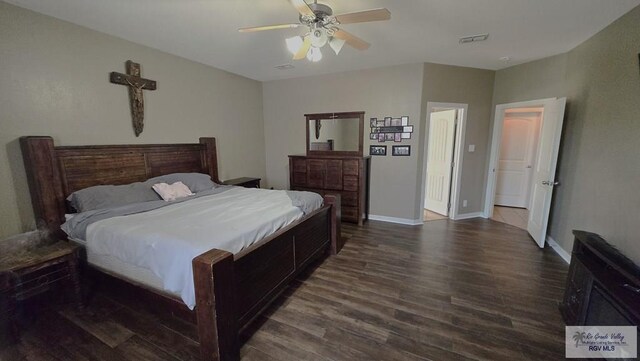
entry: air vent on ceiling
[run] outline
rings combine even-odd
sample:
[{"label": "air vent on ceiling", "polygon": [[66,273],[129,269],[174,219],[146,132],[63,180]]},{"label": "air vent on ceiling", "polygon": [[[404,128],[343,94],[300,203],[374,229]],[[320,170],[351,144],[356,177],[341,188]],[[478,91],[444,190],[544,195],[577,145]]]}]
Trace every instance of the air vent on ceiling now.
[{"label": "air vent on ceiling", "polygon": [[481,34],[469,36],[464,37],[460,38],[459,43],[462,44],[477,42],[487,40],[489,36],[488,32],[487,34]]},{"label": "air vent on ceiling", "polygon": [[286,70],[294,68],[295,67],[291,64],[284,64],[280,65],[274,67],[277,69],[282,70]]}]

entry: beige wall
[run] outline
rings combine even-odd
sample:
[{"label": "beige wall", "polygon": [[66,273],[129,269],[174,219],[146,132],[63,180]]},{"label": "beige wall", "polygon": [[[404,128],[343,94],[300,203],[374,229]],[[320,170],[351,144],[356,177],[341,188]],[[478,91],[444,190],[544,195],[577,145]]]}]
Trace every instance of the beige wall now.
[{"label": "beige wall", "polygon": [[[410,116],[410,123],[418,128],[421,105],[422,81],[423,64],[414,64],[319,76],[264,82],[263,90],[266,156],[268,185],[278,188],[285,188],[289,187],[288,154],[305,154],[305,113],[341,112],[346,111],[365,111],[365,155],[369,150],[369,117],[397,116]],[[414,204],[416,200],[416,190],[417,160],[416,149],[418,142],[414,135],[413,139],[403,142],[412,146],[412,155],[408,157],[390,157],[392,143],[387,143],[389,154],[385,157],[373,157],[372,162],[371,191],[371,214],[408,219],[415,219]]]},{"label": "beige wall", "polygon": [[[0,167],[0,238],[34,228],[33,216],[20,152],[17,139],[25,135],[51,135],[59,145],[196,142],[200,136],[215,136],[218,140],[220,176],[224,179],[241,176],[265,177],[264,132],[262,117],[262,90],[261,83],[52,18],[0,2]],[[158,82],[158,90],[151,92],[145,90],[145,130],[138,139],[133,135],[127,90],[124,86],[109,84],[109,71],[124,71],[124,62],[129,59],[141,63],[143,75]]]},{"label": "beige wall", "polygon": [[[427,117],[427,102],[456,103],[468,104],[468,108],[466,132],[463,150],[463,165],[461,171],[461,192],[459,198],[459,214],[481,212],[483,207],[483,196],[486,179],[485,174],[487,151],[487,140],[489,136],[490,119],[492,106],[493,85],[495,76],[495,71],[426,63],[424,63],[424,79],[422,101],[422,124],[420,135],[422,150],[428,135],[428,127],[425,126]],[[468,152],[468,145],[475,145],[475,152]],[[464,200],[468,201],[466,209],[461,206]],[[417,205],[417,211],[421,210],[423,202]],[[423,161],[421,153],[420,166]],[[423,171],[419,176],[424,177]],[[420,179],[418,185],[422,184]]]},{"label": "beige wall", "polygon": [[540,99],[554,97],[562,97],[566,96],[566,66],[568,55],[569,54],[565,53],[505,69],[496,72],[494,92],[493,100],[494,104],[501,104],[527,100]]},{"label": "beige wall", "polygon": [[498,71],[495,86],[495,104],[567,95],[568,102],[557,176],[562,183],[555,191],[550,223],[549,233],[565,250],[570,251],[573,239],[571,232],[575,228],[598,233],[636,262],[640,264],[640,193],[637,188],[640,177],[640,71],[638,61],[640,49],[640,7],[633,10],[593,37],[566,54]]},{"label": "beige wall", "polygon": [[415,64],[304,78],[266,82],[263,86],[264,113],[267,161],[267,176],[269,184],[278,188],[288,187],[288,154],[305,154],[304,113],[340,111],[365,111],[365,155],[370,145],[379,143],[368,141],[369,117],[409,116],[414,129],[412,139],[402,142],[412,146],[410,157],[391,157],[391,147],[394,143],[385,143],[388,147],[386,157],[372,157],[371,196],[371,214],[408,220],[420,220],[422,212],[423,151],[424,147],[427,101],[467,103],[469,108],[466,144],[476,144],[476,153],[465,153],[462,173],[464,189],[460,198],[469,200],[469,206],[459,211],[466,213],[481,211],[484,179],[482,175],[484,171],[493,86],[495,72],[490,71],[434,64]]}]

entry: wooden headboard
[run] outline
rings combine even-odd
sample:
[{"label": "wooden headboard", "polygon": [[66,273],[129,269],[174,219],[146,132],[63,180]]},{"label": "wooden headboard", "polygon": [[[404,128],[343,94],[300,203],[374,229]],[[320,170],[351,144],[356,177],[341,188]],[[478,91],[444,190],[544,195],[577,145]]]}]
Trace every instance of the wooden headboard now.
[{"label": "wooden headboard", "polygon": [[44,136],[21,137],[20,141],[37,227],[51,231],[53,236],[62,236],[60,226],[64,221],[66,206],[65,199],[73,192],[90,186],[110,184],[116,185],[142,181],[156,176],[179,172],[196,172],[209,174],[214,182],[219,183],[217,164],[217,155],[215,138],[200,138],[200,143],[188,144],[118,145],[55,146],[52,138]]}]

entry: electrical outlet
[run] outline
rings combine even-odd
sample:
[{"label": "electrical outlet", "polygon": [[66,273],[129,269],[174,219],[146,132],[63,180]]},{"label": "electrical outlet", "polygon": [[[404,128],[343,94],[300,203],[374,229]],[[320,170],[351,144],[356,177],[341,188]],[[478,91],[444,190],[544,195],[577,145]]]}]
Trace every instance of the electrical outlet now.
[{"label": "electrical outlet", "polygon": [[466,208],[468,204],[467,200],[463,200],[462,205],[463,208]]}]

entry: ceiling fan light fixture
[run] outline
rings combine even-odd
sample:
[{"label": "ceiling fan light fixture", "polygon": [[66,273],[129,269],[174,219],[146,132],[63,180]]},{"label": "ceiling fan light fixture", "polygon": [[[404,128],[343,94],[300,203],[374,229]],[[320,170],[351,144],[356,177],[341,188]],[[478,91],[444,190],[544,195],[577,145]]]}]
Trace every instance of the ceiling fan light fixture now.
[{"label": "ceiling fan light fixture", "polygon": [[315,48],[320,48],[326,45],[328,40],[328,37],[327,30],[319,26],[316,27],[311,29],[311,30],[310,34],[309,34],[312,46],[317,47]]},{"label": "ceiling fan light fixture", "polygon": [[295,37],[290,37],[285,40],[288,51],[292,53],[292,54],[296,54],[299,51],[303,44],[303,40],[302,37],[298,36],[293,36]]},{"label": "ceiling fan light fixture", "polygon": [[308,53],[307,54],[307,59],[312,62],[319,62],[322,58],[322,54],[320,48],[315,47],[311,47]]},{"label": "ceiling fan light fixture", "polygon": [[[388,9],[384,8],[372,9],[334,15],[331,6],[320,3],[316,0],[309,4],[310,0],[288,0],[299,13],[298,23],[290,23],[244,28],[237,29],[241,32],[246,33],[270,30],[287,29],[302,27],[309,30],[302,36],[296,36],[285,39],[286,47],[293,55],[293,60],[300,60],[307,57],[309,61],[317,62],[322,59],[321,49],[328,44],[337,56],[345,44],[359,50],[366,50],[370,47],[369,43],[350,33],[337,27],[337,25],[389,20],[391,15]],[[473,41],[477,41],[474,36]]]},{"label": "ceiling fan light fixture", "polygon": [[347,41],[333,37],[329,40],[329,45],[335,53],[337,56],[346,42]]}]

